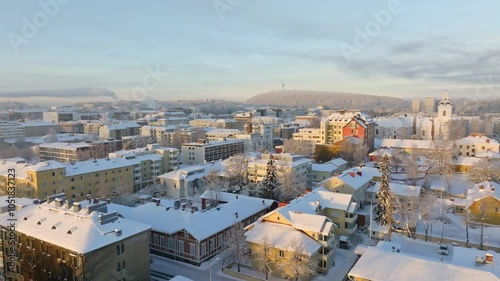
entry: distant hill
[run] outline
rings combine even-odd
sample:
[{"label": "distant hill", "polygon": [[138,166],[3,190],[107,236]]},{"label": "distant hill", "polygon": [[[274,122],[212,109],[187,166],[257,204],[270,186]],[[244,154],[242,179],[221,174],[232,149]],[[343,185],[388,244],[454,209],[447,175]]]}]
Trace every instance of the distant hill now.
[{"label": "distant hill", "polygon": [[298,90],[286,90],[284,91],[273,91],[257,95],[247,100],[247,104],[258,105],[294,107],[310,107],[323,106],[332,109],[353,109],[353,108],[366,110],[367,109],[409,109],[411,102],[400,98],[362,94],[329,92]]}]

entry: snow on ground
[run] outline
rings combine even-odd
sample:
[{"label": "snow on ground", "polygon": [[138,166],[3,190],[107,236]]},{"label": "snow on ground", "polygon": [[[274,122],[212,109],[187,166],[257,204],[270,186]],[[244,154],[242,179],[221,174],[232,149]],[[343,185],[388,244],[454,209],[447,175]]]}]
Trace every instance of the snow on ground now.
[{"label": "snow on ground", "polygon": [[[470,181],[470,180],[467,174],[453,174],[450,180],[451,184],[451,188],[450,193],[454,195],[465,196],[468,189],[473,187],[474,183]],[[441,187],[444,191],[448,192],[446,177],[438,174],[430,174],[426,183],[426,187],[435,188]]]},{"label": "snow on ground", "polygon": [[[429,236],[440,237],[443,230],[443,226],[444,224],[444,232],[443,237],[457,240],[466,241],[466,226],[463,215],[448,213],[445,211],[452,203],[449,199],[437,199],[434,205],[433,210],[434,218],[431,222],[429,229]],[[484,226],[484,244],[499,247],[500,245],[500,227],[490,226]],[[476,224],[469,227],[469,242],[480,244],[480,237],[481,227]],[[425,228],[423,223],[420,220],[417,224],[417,233],[425,234]],[[443,224],[443,221],[438,218],[443,217],[449,220],[449,223]]]},{"label": "snow on ground", "polygon": [[354,246],[349,249],[345,249],[335,248],[335,265],[330,269],[326,275],[320,274],[312,280],[314,281],[342,281],[347,274],[350,270],[356,261],[356,256],[354,253]]},{"label": "snow on ground", "polygon": [[208,261],[203,263],[198,267],[197,266],[176,261],[170,259],[155,255],[151,255],[151,270],[160,272],[165,273],[172,276],[181,275],[185,277],[189,278],[193,280],[209,280],[210,272],[210,264],[214,262],[212,266],[212,281],[242,281],[240,280],[223,274],[221,270],[223,257],[221,255],[219,259],[215,257]]}]

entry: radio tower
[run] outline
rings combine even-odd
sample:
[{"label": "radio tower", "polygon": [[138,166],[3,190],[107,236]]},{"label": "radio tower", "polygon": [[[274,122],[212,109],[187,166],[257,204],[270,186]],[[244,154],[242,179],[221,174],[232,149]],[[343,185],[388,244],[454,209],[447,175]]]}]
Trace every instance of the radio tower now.
[{"label": "radio tower", "polygon": [[282,84],[282,89],[284,92],[284,88],[285,84],[283,82]]}]

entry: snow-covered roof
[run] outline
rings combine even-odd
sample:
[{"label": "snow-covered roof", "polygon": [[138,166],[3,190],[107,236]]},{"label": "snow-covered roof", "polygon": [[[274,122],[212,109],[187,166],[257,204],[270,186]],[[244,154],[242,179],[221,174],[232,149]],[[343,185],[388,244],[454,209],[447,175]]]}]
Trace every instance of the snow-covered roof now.
[{"label": "snow-covered roof", "polygon": [[481,158],[469,157],[460,156],[455,162],[455,165],[466,166],[473,166],[475,165],[482,160]]},{"label": "snow-covered roof", "polygon": [[464,145],[470,144],[468,145],[477,144],[485,144],[487,143],[499,145],[498,141],[494,139],[488,138],[487,136],[483,135],[472,135],[461,139],[459,139],[455,142],[459,145]]},{"label": "snow-covered roof", "polygon": [[[345,171],[341,174],[335,177],[339,179],[356,190],[373,180],[374,177],[376,176],[380,177],[381,175],[379,170],[375,168],[367,167],[356,167]],[[329,178],[322,182],[325,182],[330,180],[333,178]]]},{"label": "snow-covered roof", "polygon": [[374,119],[378,127],[394,128],[411,127],[413,126],[413,119],[410,117],[406,117],[401,116],[397,117],[382,117],[376,118]]},{"label": "snow-covered roof", "polygon": [[399,139],[383,139],[382,144],[381,142],[380,147],[391,148],[411,149],[413,148],[429,150],[433,148],[433,142],[430,140],[419,140]]},{"label": "snow-covered roof", "polygon": [[474,187],[469,189],[466,198],[469,200],[473,201],[481,199],[488,196],[493,196],[500,200],[500,186],[498,183],[491,181],[483,181],[485,182],[478,183],[473,186]]},{"label": "snow-covered roof", "polygon": [[418,275],[418,280],[435,281],[451,280],[458,281],[483,280],[486,281],[496,281],[500,280],[491,273],[473,269],[425,259],[394,252],[390,252],[374,247],[368,247],[355,265],[349,273],[349,276],[375,281],[413,281]]},{"label": "snow-covered roof", "polygon": [[347,164],[347,163],[348,162],[341,158],[335,158],[337,159],[333,159],[330,161],[320,164],[313,163],[312,166],[312,171],[315,172],[333,172],[341,166]]},{"label": "snow-covered roof", "polygon": [[97,159],[78,162],[71,164],[63,165],[66,169],[66,176],[71,176],[89,173],[112,169],[129,167],[130,166],[140,163],[138,160],[134,161],[135,160],[129,160],[121,158],[109,158],[105,159]]},{"label": "snow-covered roof", "polygon": [[[421,187],[419,186],[415,186],[390,182],[389,185],[390,189],[392,193],[398,196],[405,197],[417,197],[420,195]],[[377,182],[374,186],[369,187],[366,192],[371,192],[375,193],[377,192],[379,188],[381,183]]]},{"label": "snow-covered roof", "polygon": [[[38,205],[31,205],[16,211],[16,216],[23,219],[17,219],[16,231],[24,234],[79,253],[88,253],[108,245],[125,239],[150,229],[151,228],[147,225],[116,216],[112,221],[105,223],[100,223],[100,212],[94,211],[89,214],[85,208],[76,213],[72,208],[58,207],[55,205],[56,201],[51,202]],[[7,212],[0,216],[0,224],[5,225],[10,224]]]},{"label": "snow-covered roof", "polygon": [[328,163],[330,163],[336,165],[338,167],[339,167],[348,163],[347,161],[341,158],[336,158],[334,159],[333,159],[327,162]]},{"label": "snow-covered roof", "polygon": [[183,276],[178,275],[169,280],[172,281],[195,281],[193,280]]},{"label": "snow-covered roof", "polygon": [[91,148],[94,146],[93,145],[88,143],[82,142],[77,143],[61,142],[53,142],[55,143],[50,143],[40,144],[39,147],[42,148],[49,148],[60,149],[75,150],[75,151],[80,148]]},{"label": "snow-covered roof", "polygon": [[213,171],[217,171],[219,172],[223,170],[222,161],[217,161],[212,163],[208,163],[192,166],[186,166],[178,169],[178,170],[166,173],[162,175],[158,176],[158,178],[168,180],[166,179],[175,180],[180,180],[184,179],[190,181],[195,179],[199,179],[205,177],[209,173]]},{"label": "snow-covered roof", "polygon": [[[117,211],[126,218],[150,225],[154,231],[170,234],[176,233],[184,229],[197,239],[202,240],[230,227],[236,223],[241,221],[270,207],[274,201],[240,195],[237,199],[218,206],[205,212],[195,211],[180,208],[176,210],[173,206],[173,201],[162,200],[159,206],[155,203],[151,202],[135,207],[129,207],[118,205],[114,205],[107,210],[110,211]],[[238,218],[235,217],[238,212]]]},{"label": "snow-covered roof", "polygon": [[286,251],[294,251],[301,250],[303,254],[311,256],[319,250],[321,246],[319,243],[301,231],[293,227],[286,225],[269,222],[259,222],[254,224],[252,229],[248,230],[245,234],[247,242],[261,244],[267,241],[271,247]]}]

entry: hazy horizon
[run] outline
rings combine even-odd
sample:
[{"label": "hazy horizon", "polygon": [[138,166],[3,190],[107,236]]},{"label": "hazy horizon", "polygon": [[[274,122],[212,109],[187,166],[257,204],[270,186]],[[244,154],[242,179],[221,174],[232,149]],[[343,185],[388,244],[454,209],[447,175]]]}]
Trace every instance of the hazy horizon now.
[{"label": "hazy horizon", "polygon": [[321,0],[313,3],[279,0],[274,1],[216,0],[195,2],[151,0],[147,4],[134,1],[100,1],[44,0],[33,2],[0,0],[0,9],[7,12],[0,20],[0,35],[0,100],[43,104],[115,99],[132,100],[154,99],[159,100],[222,99],[242,102],[255,95],[274,90],[288,89],[369,94],[398,97],[408,99],[440,96],[446,88],[452,98],[499,98],[500,88],[500,35],[496,32],[500,22],[495,11],[500,10],[500,2],[483,0],[481,4],[455,1],[405,0],[374,1],[361,5],[350,2]]}]

